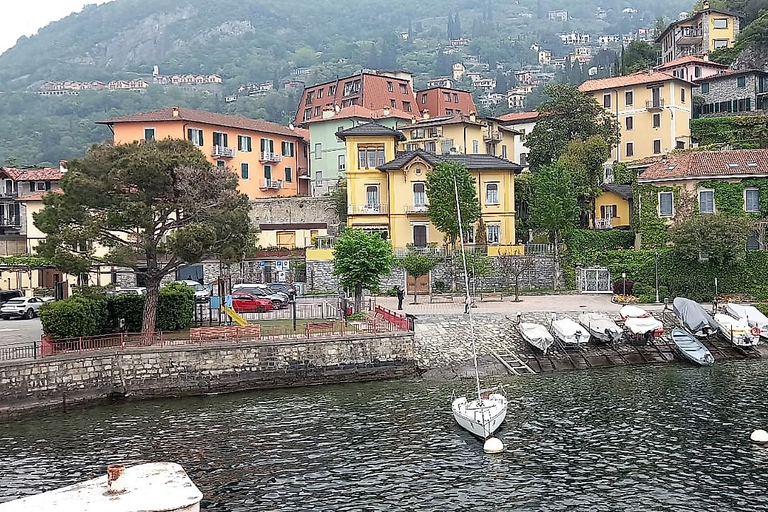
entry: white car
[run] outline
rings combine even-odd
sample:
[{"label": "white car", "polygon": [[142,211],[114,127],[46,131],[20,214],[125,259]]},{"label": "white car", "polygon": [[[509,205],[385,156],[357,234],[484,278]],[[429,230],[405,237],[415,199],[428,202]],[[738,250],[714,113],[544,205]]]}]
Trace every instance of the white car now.
[{"label": "white car", "polygon": [[41,298],[37,297],[19,297],[8,300],[0,308],[0,315],[3,319],[18,318],[24,318],[31,319],[37,315],[40,307],[45,301]]},{"label": "white car", "polygon": [[181,280],[175,282],[186,284],[194,289],[195,302],[200,303],[207,303],[210,299],[210,290],[204,285],[196,281],[190,280]]}]

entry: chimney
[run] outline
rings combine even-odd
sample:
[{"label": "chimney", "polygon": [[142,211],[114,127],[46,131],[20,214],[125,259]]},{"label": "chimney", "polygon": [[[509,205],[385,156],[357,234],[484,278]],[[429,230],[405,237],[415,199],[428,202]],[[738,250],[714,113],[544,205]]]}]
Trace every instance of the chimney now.
[{"label": "chimney", "polygon": [[469,118],[470,122],[475,122],[476,120],[476,114],[474,111],[470,111],[469,114]]},{"label": "chimney", "polygon": [[390,107],[384,107],[382,110],[382,117],[384,117],[385,118],[390,116],[391,110],[390,112]]},{"label": "chimney", "polygon": [[322,119],[324,120],[332,118],[335,114],[335,110],[331,107],[327,107],[323,109],[322,115]]},{"label": "chimney", "polygon": [[709,0],[704,0],[702,4],[703,10],[707,10],[710,9],[710,4]]},{"label": "chimney", "polygon": [[66,167],[67,161],[65,160],[60,160],[59,165],[59,169],[61,174],[65,174],[67,172],[67,168]]},{"label": "chimney", "polygon": [[178,118],[179,116],[179,108],[178,106],[174,106],[173,108],[172,106],[172,115],[174,118]]},{"label": "chimney", "polygon": [[424,109],[422,112],[422,116],[424,120],[430,119],[429,109]]}]

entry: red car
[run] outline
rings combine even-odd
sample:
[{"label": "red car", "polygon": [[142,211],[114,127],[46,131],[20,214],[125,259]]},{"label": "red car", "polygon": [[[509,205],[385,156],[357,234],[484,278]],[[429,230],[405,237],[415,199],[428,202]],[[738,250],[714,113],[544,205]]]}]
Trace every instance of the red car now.
[{"label": "red car", "polygon": [[273,304],[271,300],[257,297],[251,294],[241,293],[232,294],[232,302],[233,308],[237,313],[246,312],[255,312],[259,313],[273,310]]}]

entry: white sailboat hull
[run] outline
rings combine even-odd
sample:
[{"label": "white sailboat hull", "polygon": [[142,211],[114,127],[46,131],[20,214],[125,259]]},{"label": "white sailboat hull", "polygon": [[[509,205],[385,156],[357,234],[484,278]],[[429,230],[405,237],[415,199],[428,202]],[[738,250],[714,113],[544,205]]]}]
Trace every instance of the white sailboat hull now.
[{"label": "white sailboat hull", "polygon": [[476,436],[485,439],[491,436],[500,426],[503,422],[505,418],[507,410],[507,400],[505,396],[499,393],[492,393],[485,398],[469,400],[464,396],[454,399],[452,403],[452,408],[455,420],[460,426]]}]

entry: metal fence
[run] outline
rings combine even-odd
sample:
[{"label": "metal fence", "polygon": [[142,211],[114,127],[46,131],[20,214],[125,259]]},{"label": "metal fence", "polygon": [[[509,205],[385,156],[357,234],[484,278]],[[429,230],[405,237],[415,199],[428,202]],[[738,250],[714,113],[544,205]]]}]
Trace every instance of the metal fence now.
[{"label": "metal fence", "polygon": [[[543,244],[529,243],[525,245],[525,255],[537,255],[554,254],[555,250],[555,244]],[[559,251],[562,253],[566,245],[562,244],[558,244]]]},{"label": "metal fence", "polygon": [[11,361],[29,359],[36,359],[40,355],[38,351],[38,343],[26,343],[28,344],[23,344],[4,346],[0,347],[0,361]]}]

